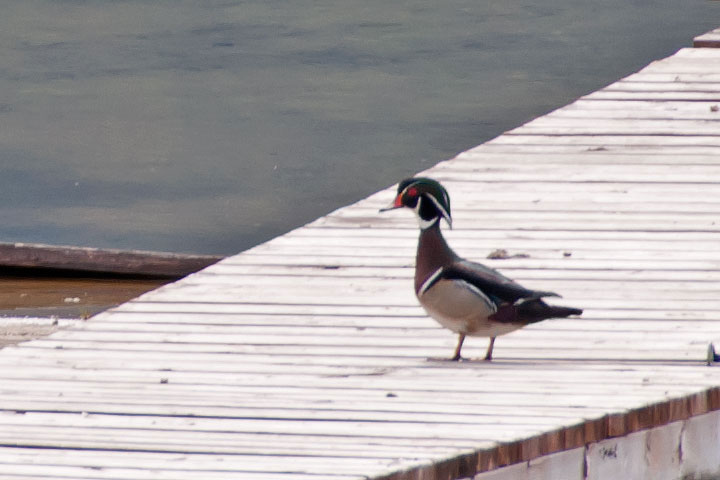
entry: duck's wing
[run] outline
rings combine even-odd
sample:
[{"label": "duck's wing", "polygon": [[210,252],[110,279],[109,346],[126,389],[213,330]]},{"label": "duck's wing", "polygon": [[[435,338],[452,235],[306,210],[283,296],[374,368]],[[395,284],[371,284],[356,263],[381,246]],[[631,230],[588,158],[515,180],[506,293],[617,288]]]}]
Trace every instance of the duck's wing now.
[{"label": "duck's wing", "polygon": [[445,279],[462,280],[477,288],[490,298],[497,304],[508,303],[512,304],[521,299],[527,300],[559,295],[553,292],[533,290],[528,289],[505,276],[496,270],[476,262],[472,262],[462,259],[458,259],[450,265],[444,268],[440,276]]}]

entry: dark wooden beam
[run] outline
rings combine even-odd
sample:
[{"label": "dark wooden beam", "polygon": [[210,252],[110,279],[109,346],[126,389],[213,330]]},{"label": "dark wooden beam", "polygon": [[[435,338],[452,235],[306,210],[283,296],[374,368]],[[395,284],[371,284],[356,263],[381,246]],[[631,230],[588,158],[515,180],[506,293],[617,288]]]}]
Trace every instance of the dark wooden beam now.
[{"label": "dark wooden beam", "polygon": [[698,36],[694,38],[693,45],[696,48],[720,48],[720,28],[719,28]]},{"label": "dark wooden beam", "polygon": [[25,269],[36,271],[40,270],[62,274],[79,274],[84,273],[93,274],[175,278],[179,278],[199,270],[220,260],[222,256],[197,255],[144,251],[130,251],[67,246],[55,246],[38,244],[10,243],[0,243],[0,273],[17,273]]}]

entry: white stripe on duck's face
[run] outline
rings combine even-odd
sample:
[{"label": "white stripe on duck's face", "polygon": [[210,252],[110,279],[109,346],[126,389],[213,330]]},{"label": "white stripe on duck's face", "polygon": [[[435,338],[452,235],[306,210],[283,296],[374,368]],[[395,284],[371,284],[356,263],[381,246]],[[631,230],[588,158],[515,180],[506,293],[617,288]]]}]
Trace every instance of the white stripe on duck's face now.
[{"label": "white stripe on duck's face", "polygon": [[420,211],[422,203],[425,199],[424,196],[420,196],[417,201],[416,205],[413,209],[415,213],[418,220],[419,226],[422,231],[430,227],[439,221],[439,217],[435,217],[427,220],[422,218]]},{"label": "white stripe on duck's face", "polygon": [[429,315],[444,327],[456,333],[461,333],[471,336],[496,336],[508,333],[521,327],[521,325],[488,321],[488,317],[497,311],[496,305],[476,287],[462,280],[455,280],[441,279],[432,284],[432,281],[442,272],[438,269],[422,286],[431,285],[427,288],[421,288],[418,294],[418,300]]},{"label": "white stripe on duck's face", "polygon": [[[429,198],[435,206],[439,213],[441,217],[447,221],[449,227],[452,228],[452,223],[451,218],[448,212],[444,207],[438,200],[437,198],[432,195],[428,195],[427,198]],[[446,204],[448,204],[449,200],[444,192],[443,193],[445,200]]]},{"label": "white stripe on duck's face", "polygon": [[[437,201],[432,197],[425,197],[425,195],[421,195],[418,200],[413,209],[418,220],[418,224],[420,225],[420,230],[425,230],[431,227],[440,221],[440,217],[442,216],[442,213],[438,216],[427,219],[423,218],[420,214],[420,210],[422,209],[423,202],[430,201],[426,198],[431,198],[433,204],[437,205]],[[444,211],[441,208],[440,212]]]}]

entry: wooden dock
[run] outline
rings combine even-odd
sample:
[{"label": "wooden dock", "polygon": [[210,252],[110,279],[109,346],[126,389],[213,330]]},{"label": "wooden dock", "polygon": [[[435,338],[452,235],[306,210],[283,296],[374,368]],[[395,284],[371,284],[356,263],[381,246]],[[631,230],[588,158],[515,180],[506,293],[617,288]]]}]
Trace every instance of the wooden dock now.
[{"label": "wooden dock", "polygon": [[[281,480],[426,479],[596,479],[620,478],[606,473],[624,471],[623,478],[679,478],[684,474],[719,473],[720,370],[706,365],[707,346],[720,335],[720,49],[687,49],[423,173],[443,181],[452,196],[455,228],[446,237],[460,254],[490,264],[528,286],[561,292],[566,304],[586,308],[582,319],[549,320],[498,339],[493,363],[427,361],[451,353],[456,337],[425,316],[414,297],[411,282],[418,229],[410,211],[376,215],[393,197],[393,187],[98,316],[79,326],[0,351],[0,476],[4,479],[277,479]],[[485,339],[469,338],[463,354],[478,357],[484,353]],[[496,248],[529,257],[484,260]]]}]

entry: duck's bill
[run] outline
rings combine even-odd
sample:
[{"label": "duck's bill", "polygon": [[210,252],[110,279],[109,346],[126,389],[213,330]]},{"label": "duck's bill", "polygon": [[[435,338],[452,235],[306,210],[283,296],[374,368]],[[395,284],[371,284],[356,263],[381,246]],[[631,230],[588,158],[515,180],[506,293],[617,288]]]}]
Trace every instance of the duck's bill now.
[{"label": "duck's bill", "polygon": [[379,209],[379,212],[385,212],[397,209],[403,207],[401,206],[396,206],[392,205],[387,207]]},{"label": "duck's bill", "polygon": [[384,212],[396,209],[401,208],[404,206],[402,203],[401,195],[398,195],[392,203],[386,207],[379,209],[379,212]]}]

